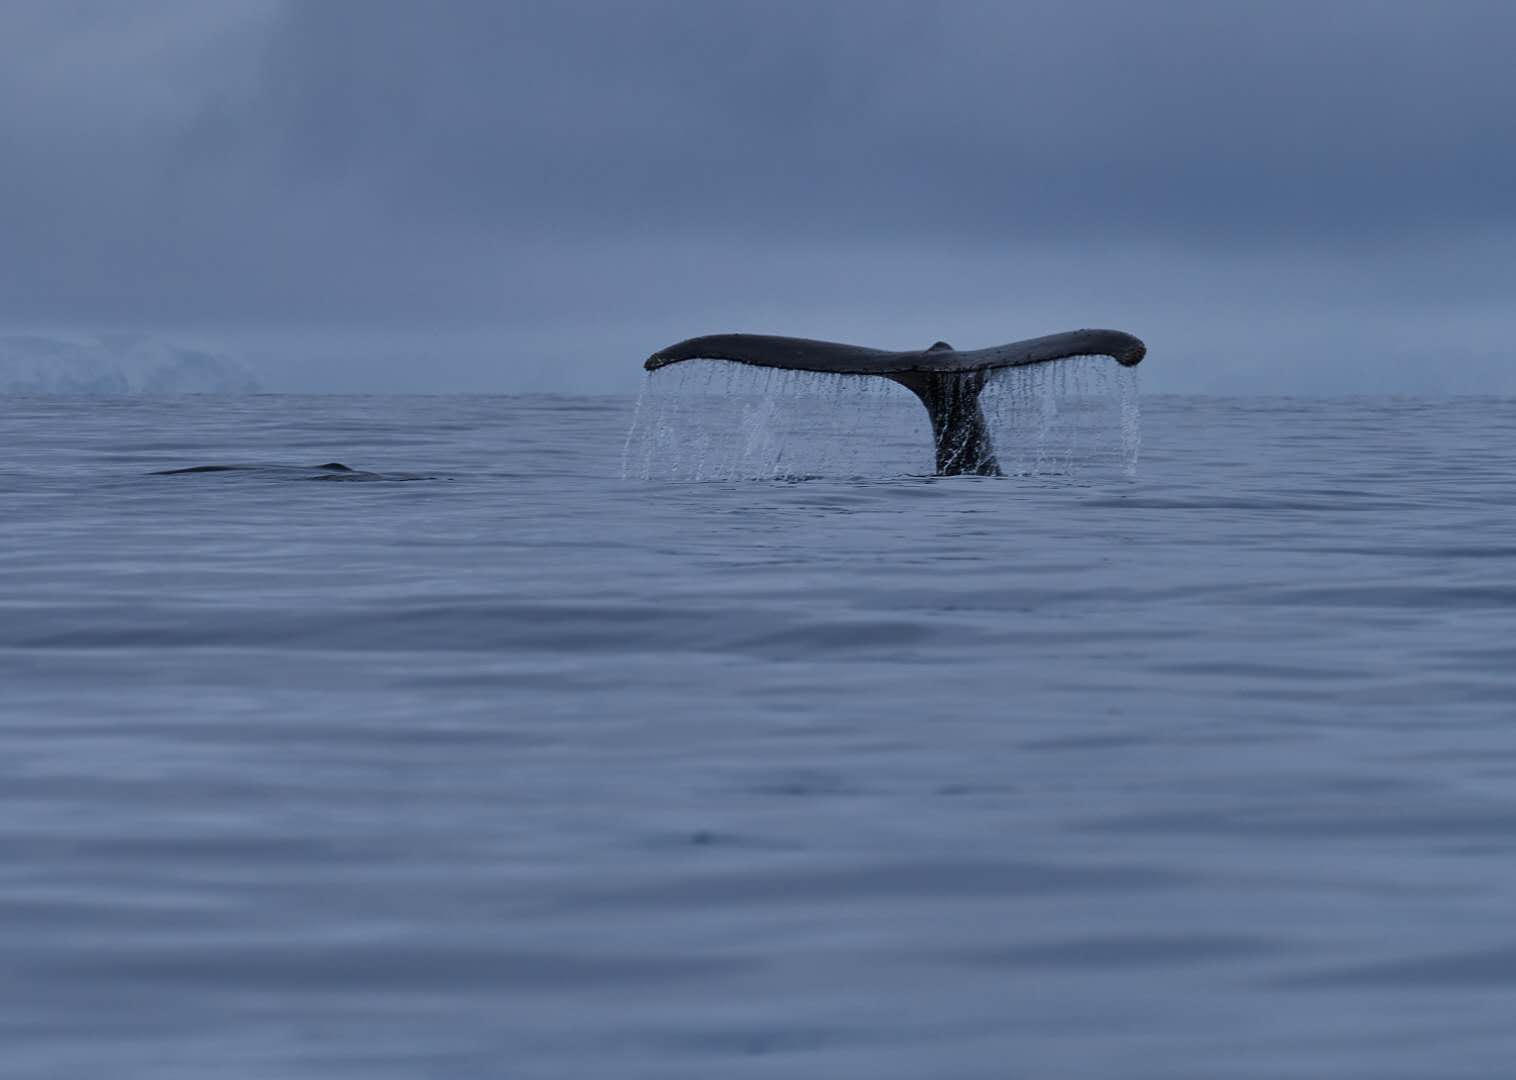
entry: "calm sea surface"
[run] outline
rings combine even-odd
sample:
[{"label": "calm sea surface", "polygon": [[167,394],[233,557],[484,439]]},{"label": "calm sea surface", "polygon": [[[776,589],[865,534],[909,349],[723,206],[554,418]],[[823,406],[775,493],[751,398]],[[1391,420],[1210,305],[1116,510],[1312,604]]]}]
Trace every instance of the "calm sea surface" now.
[{"label": "calm sea surface", "polygon": [[[0,1067],[8,1078],[842,1078],[1449,1078],[1510,1076],[1516,1057],[1516,401],[1145,399],[1138,470],[1079,468],[995,480],[862,473],[783,480],[647,478],[625,398],[8,398],[0,399]],[[285,467],[169,475],[153,471],[212,463]],[[308,468],[331,461],[379,478]]]}]

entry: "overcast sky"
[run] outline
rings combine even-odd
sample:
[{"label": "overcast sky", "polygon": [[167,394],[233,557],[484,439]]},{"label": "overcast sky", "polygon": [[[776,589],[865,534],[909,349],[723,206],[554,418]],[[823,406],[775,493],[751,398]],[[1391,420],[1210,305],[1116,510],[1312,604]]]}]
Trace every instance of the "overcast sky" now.
[{"label": "overcast sky", "polygon": [[633,389],[646,354],[682,336],[733,330],[801,334],[905,349],[943,338],[967,348],[1091,324],[1128,329],[1150,343],[1144,384],[1156,390],[1285,393],[1434,390],[1516,393],[1516,4],[1503,0],[1436,3],[1010,2],[513,3],[502,0],[6,0],[0,21],[0,328],[91,332],[132,327],[229,348],[278,389]]}]

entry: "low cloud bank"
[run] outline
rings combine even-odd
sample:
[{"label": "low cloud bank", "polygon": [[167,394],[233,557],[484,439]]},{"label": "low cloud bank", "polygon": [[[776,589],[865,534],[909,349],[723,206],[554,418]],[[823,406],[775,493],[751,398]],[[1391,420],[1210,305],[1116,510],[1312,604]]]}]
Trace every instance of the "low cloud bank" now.
[{"label": "low cloud bank", "polygon": [[201,349],[186,347],[140,335],[107,335],[90,339],[73,339],[33,334],[0,336],[0,394],[174,394],[197,393],[229,394],[257,392],[260,384],[246,368],[225,356]]}]

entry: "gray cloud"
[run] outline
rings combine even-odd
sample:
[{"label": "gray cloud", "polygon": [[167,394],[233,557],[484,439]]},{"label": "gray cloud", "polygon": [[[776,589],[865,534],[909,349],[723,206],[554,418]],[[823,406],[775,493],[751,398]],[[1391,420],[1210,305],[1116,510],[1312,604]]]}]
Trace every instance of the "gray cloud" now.
[{"label": "gray cloud", "polygon": [[413,3],[298,5],[272,38],[261,124],[278,131],[285,174],[340,185],[359,173],[374,181],[379,203],[442,223],[504,227],[520,234],[672,230],[911,237],[951,230],[982,242],[1098,232],[1229,242],[1240,236],[1371,234],[1512,221],[1516,152],[1506,134],[1513,87],[1507,47],[1516,28],[1516,11],[1506,4],[1255,6],[1200,4],[765,4],[513,5],[453,2],[423,19]]},{"label": "gray cloud", "polygon": [[[10,4],[0,16],[0,135],[12,150],[0,183],[0,319],[21,322],[362,326],[485,326],[558,369],[651,350],[665,338],[726,327],[812,333],[896,344],[953,333],[976,343],[1083,323],[1117,322],[1149,337],[1182,388],[1212,388],[1219,371],[1249,385],[1340,389],[1396,350],[1448,348],[1463,358],[1452,388],[1486,386],[1503,339],[1516,233],[1516,145],[1507,134],[1516,83],[1507,54],[1516,23],[1510,4],[915,3],[605,4],[327,0],[321,3],[145,1],[128,9],[110,3]],[[1337,357],[1324,367],[1275,355],[1314,342]]]}]

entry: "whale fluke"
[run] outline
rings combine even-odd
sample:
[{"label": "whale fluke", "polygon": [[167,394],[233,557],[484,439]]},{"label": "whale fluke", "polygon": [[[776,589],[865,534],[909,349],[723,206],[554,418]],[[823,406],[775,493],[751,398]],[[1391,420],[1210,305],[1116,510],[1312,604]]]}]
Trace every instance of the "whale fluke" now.
[{"label": "whale fluke", "polygon": [[983,349],[960,351],[942,340],[920,351],[889,351],[847,344],[771,335],[727,334],[691,338],[654,353],[643,365],[650,372],[677,362],[695,359],[720,359],[760,366],[833,374],[872,375],[888,378],[910,389],[922,401],[932,422],[938,474],[1001,474],[979,400],[988,373],[994,369],[1043,363],[1087,355],[1109,356],[1128,368],[1141,362],[1147,352],[1144,343],[1132,335],[1115,330],[1083,329]]}]

